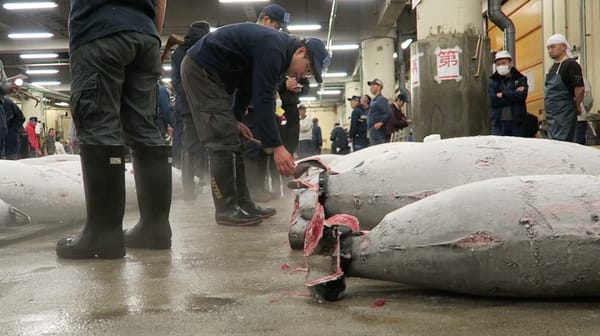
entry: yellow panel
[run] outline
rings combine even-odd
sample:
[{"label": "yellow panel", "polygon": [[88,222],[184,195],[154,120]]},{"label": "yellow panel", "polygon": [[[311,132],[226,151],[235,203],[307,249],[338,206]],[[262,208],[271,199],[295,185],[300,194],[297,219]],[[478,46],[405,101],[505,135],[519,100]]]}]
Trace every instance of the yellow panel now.
[{"label": "yellow panel", "polygon": [[502,11],[508,16],[512,15],[515,11],[519,10],[519,8],[531,0],[510,0],[503,4],[502,7]]},{"label": "yellow panel", "polygon": [[504,36],[503,32],[499,29],[499,28],[495,27],[488,32],[488,36],[490,39],[490,46],[491,50],[503,50]]},{"label": "yellow panel", "polygon": [[542,26],[542,9],[541,0],[532,0],[522,7],[509,18],[513,21],[516,31],[516,39],[518,40],[529,33],[538,28]]},{"label": "yellow panel", "polygon": [[533,112],[543,108],[544,77],[544,70],[543,65],[541,63],[533,67],[526,69],[516,67],[528,78],[528,82],[529,88],[527,100],[528,111],[533,113]]},{"label": "yellow panel", "polygon": [[543,43],[542,29],[538,28],[537,30],[526,36],[516,42],[516,56],[517,65],[519,69],[526,69],[533,66],[537,65],[543,61],[542,57],[544,52]]},{"label": "yellow panel", "polygon": [[542,120],[546,118],[544,118],[543,107],[543,99],[538,99],[538,100],[527,103],[527,111],[532,114],[539,118],[538,119],[538,120]]}]

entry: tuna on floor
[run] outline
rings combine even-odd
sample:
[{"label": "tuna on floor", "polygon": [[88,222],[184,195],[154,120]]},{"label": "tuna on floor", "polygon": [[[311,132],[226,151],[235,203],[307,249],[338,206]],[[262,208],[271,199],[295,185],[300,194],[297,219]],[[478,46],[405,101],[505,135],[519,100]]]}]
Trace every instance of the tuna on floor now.
[{"label": "tuna on floor", "polygon": [[[600,294],[600,221],[600,178],[588,175],[542,175],[507,177],[476,182],[452,188],[389,213],[374,229],[366,233],[355,232],[338,235],[339,252],[336,256],[339,260],[337,272],[325,279],[309,283],[313,290],[326,299],[340,298],[344,275],[412,284],[423,287],[460,293],[489,296],[532,297],[562,297],[595,296]],[[312,222],[306,232],[322,232],[317,235],[307,235],[307,244],[312,252],[317,244],[331,245],[336,242],[330,231],[337,226],[333,217],[330,221]]]},{"label": "tuna on floor", "polygon": [[[338,158],[327,166],[314,160],[300,163],[298,178],[291,186],[297,188],[294,211],[292,215],[289,236],[290,246],[294,249],[301,249],[304,245],[304,232],[307,224],[312,220],[318,203],[323,206],[325,218],[338,214],[349,214],[358,218],[362,229],[372,229],[387,213],[444,190],[467,183],[505,176],[556,174],[600,174],[600,150],[572,143],[541,139],[488,136],[480,136],[449,139],[417,145],[402,143],[384,145],[385,151],[371,155],[361,151]],[[374,151],[380,145],[369,148]]]}]

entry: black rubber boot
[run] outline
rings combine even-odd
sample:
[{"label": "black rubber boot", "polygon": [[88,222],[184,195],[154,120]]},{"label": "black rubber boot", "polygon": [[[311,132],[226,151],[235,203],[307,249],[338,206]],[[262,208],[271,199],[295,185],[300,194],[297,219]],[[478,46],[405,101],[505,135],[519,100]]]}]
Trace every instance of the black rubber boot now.
[{"label": "black rubber boot", "polygon": [[169,249],[171,245],[171,230],[169,219],[172,191],[171,146],[152,146],[150,147],[138,147],[132,148],[132,155],[137,197],[140,214],[140,220],[133,228],[126,231],[125,236],[126,246],[130,248],[157,249]]},{"label": "black rubber boot", "polygon": [[191,152],[184,152],[182,156],[182,170],[181,168],[182,176],[183,200],[186,201],[194,201],[196,198],[196,193],[195,182],[194,177],[196,169],[195,168],[197,160],[195,155]]},{"label": "black rubber boot", "polygon": [[210,154],[210,165],[212,194],[216,209],[215,216],[217,224],[224,225],[239,226],[256,225],[263,221],[260,216],[248,213],[240,208],[237,197],[236,188],[236,179],[234,162],[232,153],[228,151],[215,151]]},{"label": "black rubber boot", "polygon": [[265,171],[261,169],[263,157],[253,158],[245,157],[245,174],[248,178],[247,183],[248,183],[247,187],[249,188],[252,199],[258,202],[264,203],[270,201],[271,197],[270,193],[266,190],[265,185]]},{"label": "black rubber boot", "polygon": [[87,259],[96,257],[106,259],[115,259],[124,257],[126,251],[122,227],[125,205],[124,154],[124,146],[85,145],[81,144],[80,152],[87,216],[86,222],[82,231],[78,236],[63,238],[57,244],[56,249],[57,257],[71,259]]},{"label": "black rubber boot", "polygon": [[236,189],[237,193],[237,201],[239,206],[246,212],[252,215],[257,215],[264,219],[272,216],[276,214],[276,209],[272,208],[263,208],[255,204],[252,200],[248,189],[244,159],[243,154],[236,154],[235,157]]}]

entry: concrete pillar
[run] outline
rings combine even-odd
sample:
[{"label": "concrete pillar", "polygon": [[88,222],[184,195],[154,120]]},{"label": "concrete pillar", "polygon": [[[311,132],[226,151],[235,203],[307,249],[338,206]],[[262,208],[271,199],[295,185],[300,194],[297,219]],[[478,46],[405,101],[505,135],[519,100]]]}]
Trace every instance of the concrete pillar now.
[{"label": "concrete pillar", "polygon": [[363,83],[361,83],[363,90],[363,94],[367,94],[371,95],[367,82],[375,78],[382,80],[384,84],[383,95],[388,99],[394,95],[395,75],[395,71],[393,55],[395,47],[393,38],[386,37],[384,38],[370,38],[362,41],[361,50],[361,55],[363,76]]},{"label": "concrete pillar", "polygon": [[[417,42],[411,45],[411,85],[413,126],[415,140],[420,141],[429,134],[439,133],[444,138],[489,134],[487,87],[491,61],[488,42],[483,31],[482,5],[480,1],[466,0],[428,0],[420,3],[417,7]],[[481,49],[476,53],[478,44]]]}]

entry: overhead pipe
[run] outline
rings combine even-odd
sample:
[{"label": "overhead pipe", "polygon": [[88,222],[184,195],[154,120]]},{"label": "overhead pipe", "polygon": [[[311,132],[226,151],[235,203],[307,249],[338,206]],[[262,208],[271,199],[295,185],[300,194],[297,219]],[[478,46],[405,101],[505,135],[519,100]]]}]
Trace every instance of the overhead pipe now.
[{"label": "overhead pipe", "polygon": [[513,59],[513,64],[516,65],[515,44],[515,27],[513,22],[502,12],[501,8],[501,4],[502,0],[488,0],[488,16],[493,23],[500,29],[504,32],[504,49],[512,55]]}]

